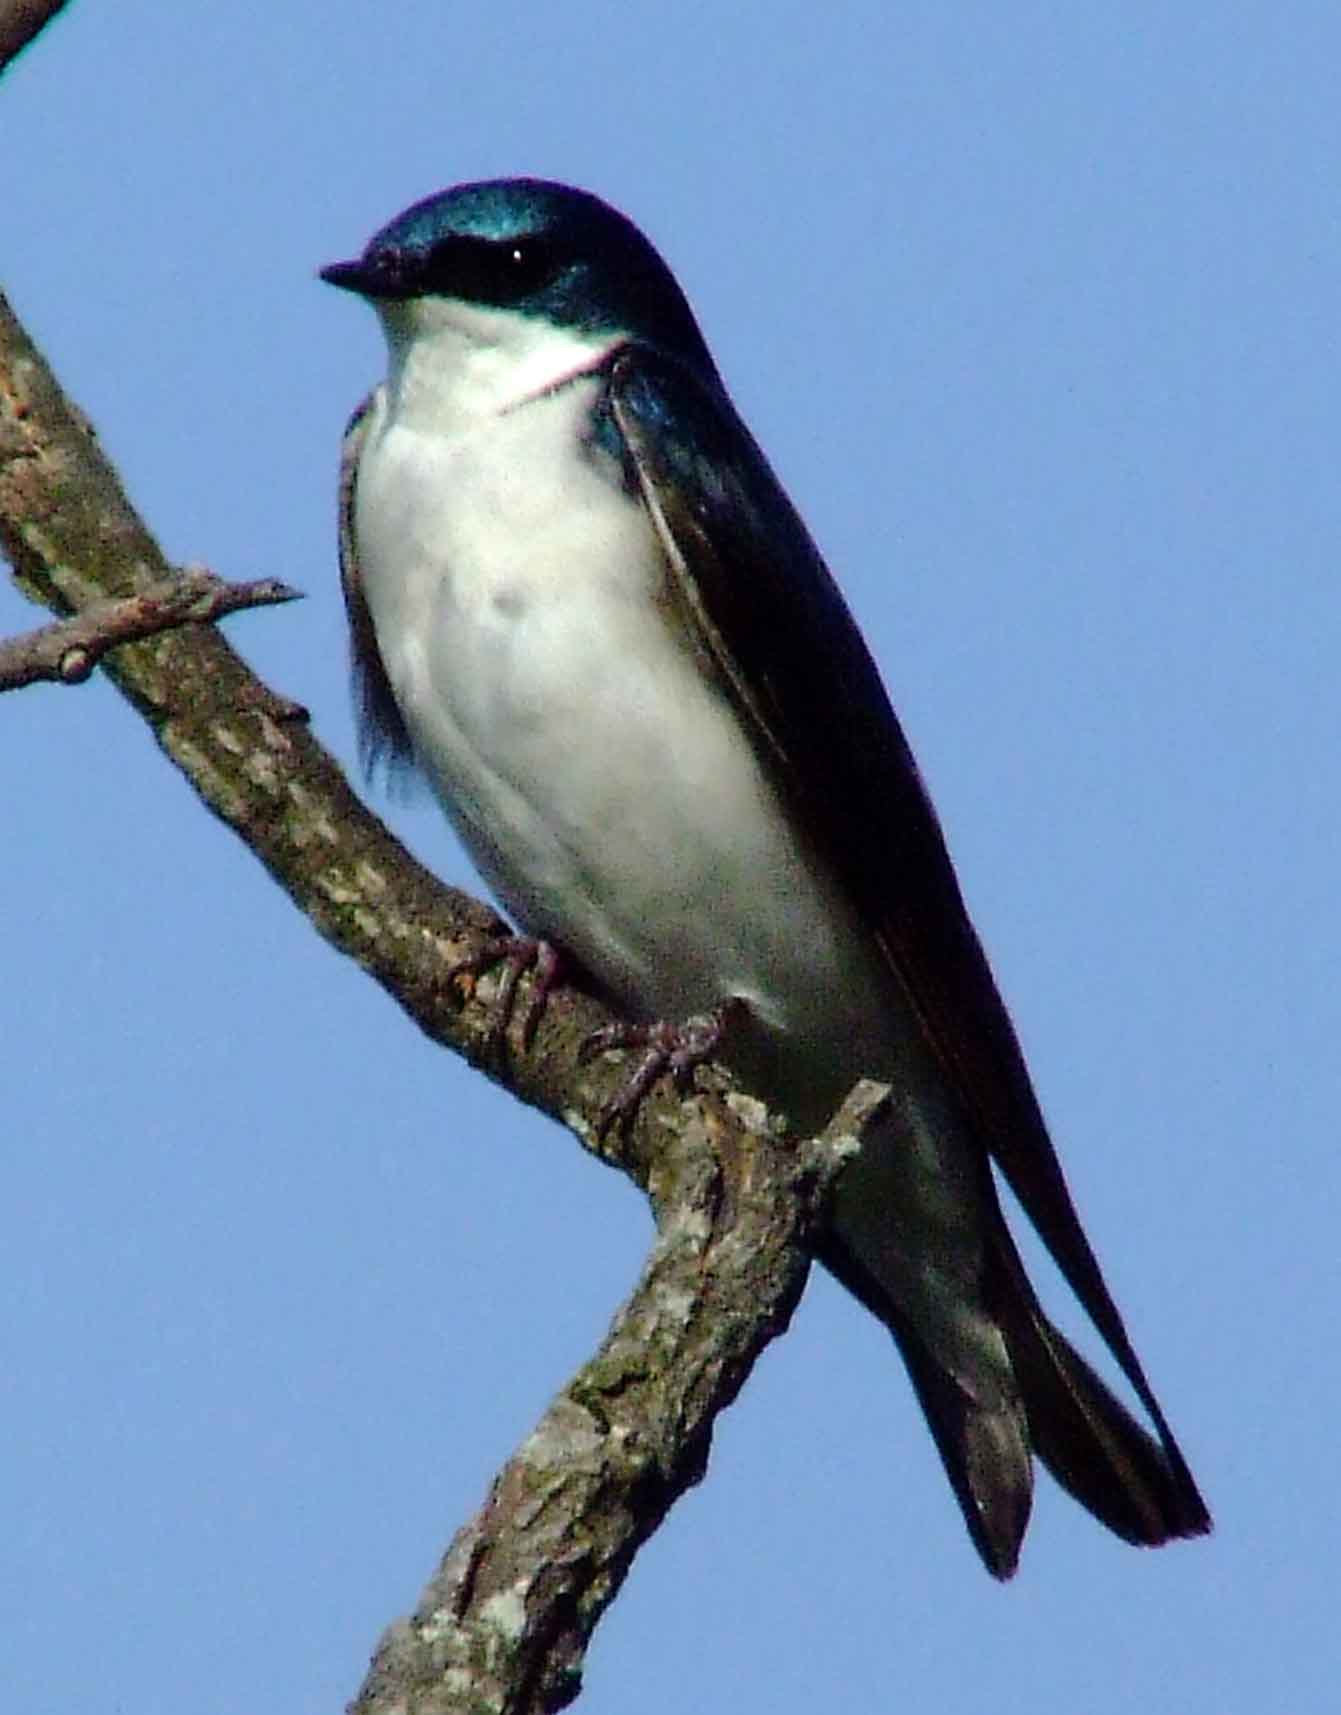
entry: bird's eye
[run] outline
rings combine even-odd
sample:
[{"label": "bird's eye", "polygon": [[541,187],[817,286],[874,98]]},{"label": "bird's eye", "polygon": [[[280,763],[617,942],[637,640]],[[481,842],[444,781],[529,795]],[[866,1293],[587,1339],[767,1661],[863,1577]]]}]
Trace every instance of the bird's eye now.
[{"label": "bird's eye", "polygon": [[542,288],[558,272],[562,262],[551,246],[537,239],[489,240],[454,236],[433,247],[425,266],[431,290],[498,306],[516,303]]}]

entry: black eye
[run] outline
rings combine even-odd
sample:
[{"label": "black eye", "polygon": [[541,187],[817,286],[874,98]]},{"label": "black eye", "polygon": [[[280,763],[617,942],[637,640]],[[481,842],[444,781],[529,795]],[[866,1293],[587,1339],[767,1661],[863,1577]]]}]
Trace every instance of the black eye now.
[{"label": "black eye", "polygon": [[499,240],[453,237],[436,244],[425,259],[425,279],[429,290],[493,305],[507,305],[521,301],[542,288],[558,273],[563,263],[550,244],[533,238]]}]

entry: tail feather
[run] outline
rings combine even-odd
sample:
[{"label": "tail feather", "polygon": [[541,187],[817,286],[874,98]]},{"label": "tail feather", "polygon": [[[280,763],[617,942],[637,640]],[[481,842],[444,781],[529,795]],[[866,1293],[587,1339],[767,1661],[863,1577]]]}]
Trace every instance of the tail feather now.
[{"label": "tail feather", "polygon": [[916,1339],[896,1329],[896,1337],[917,1395],[975,1547],[992,1575],[1004,1581],[1014,1574],[1031,1510],[1033,1477],[1029,1430],[1025,1414],[1016,1401],[980,1406]]},{"label": "tail feather", "polygon": [[1057,1481],[1104,1524],[1127,1542],[1148,1547],[1209,1532],[1212,1520],[1179,1449],[1170,1435],[1158,1442],[1135,1419],[1065,1337],[1045,1317],[1031,1294],[1008,1318],[1006,1334],[1025,1405],[1033,1447]]},{"label": "tail feather", "polygon": [[1032,1506],[1033,1462],[1028,1414],[1018,1387],[1007,1333],[993,1311],[981,1303],[963,1305],[959,1339],[948,1338],[946,1321],[913,1316],[848,1246],[830,1244],[821,1253],[826,1266],[890,1330],[900,1351],[973,1542],[990,1573],[1003,1580],[1014,1574]]},{"label": "tail feather", "polygon": [[1032,1502],[1034,1453],[1063,1488],[1120,1538],[1137,1545],[1152,1546],[1209,1532],[1212,1521],[1185,1460],[1161,1413],[1158,1440],[1143,1427],[1043,1312],[1001,1214],[995,1210],[977,1311],[1004,1344],[1004,1365],[965,1363],[963,1347],[954,1352],[925,1320],[915,1322],[849,1250],[827,1246],[824,1261],[894,1334],[974,1545],[992,1576],[1006,1580],[1015,1572]]},{"label": "tail feather", "polygon": [[1028,1286],[997,1307],[1021,1401],[980,1405],[940,1361],[887,1310],[883,1318],[892,1328],[971,1537],[989,1572],[1003,1580],[1013,1575],[1030,1514],[1032,1494],[1032,1454],[1036,1453],[1058,1483],[1101,1522],[1126,1542],[1147,1547],[1209,1532],[1212,1520],[1176,1442],[1161,1443],[1142,1426],[1042,1311]]},{"label": "tail feather", "polygon": [[827,1267],[893,1332],[971,1536],[990,1573],[1003,1580],[1014,1572],[1031,1509],[1034,1453],[1069,1493],[1118,1536],[1134,1544],[1153,1545],[1209,1531],[1210,1516],[1085,1243],[1097,1287],[1080,1271],[1084,1303],[1149,1417],[1150,1429],[1134,1416],[1043,1312],[1003,1215],[985,1152],[976,1155],[949,1119],[930,1108],[905,1108],[896,1118],[903,1128],[851,1168],[840,1185],[820,1254]]}]

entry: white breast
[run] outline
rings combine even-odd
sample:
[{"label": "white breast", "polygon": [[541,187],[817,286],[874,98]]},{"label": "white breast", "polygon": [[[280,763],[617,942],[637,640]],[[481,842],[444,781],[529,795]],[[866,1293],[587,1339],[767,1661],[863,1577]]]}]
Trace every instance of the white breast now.
[{"label": "white breast", "polygon": [[678,1020],[737,995],[750,1006],[724,1047],[749,1084],[803,1125],[820,1125],[860,1074],[889,1078],[898,1093],[885,1129],[844,1177],[835,1216],[836,1239],[959,1374],[990,1375],[1006,1366],[999,1334],[973,1296],[981,1264],[980,1150],[947,1096],[911,1005],[840,890],[784,813],[731,706],[702,672],[656,600],[667,572],[649,519],[588,433],[601,382],[589,372],[600,344],[540,330],[505,313],[431,300],[384,308],[393,370],[370,415],[357,481],[355,532],[360,572],[384,664],[419,757],[480,870],[521,925],[568,948],[632,1014]]},{"label": "white breast", "polygon": [[[587,430],[601,380],[582,370],[598,352],[555,334],[546,364],[526,352],[524,391],[507,387],[496,344],[483,357],[455,335],[437,354],[409,341],[373,413],[358,474],[356,532],[361,574],[384,663],[420,758],[477,866],[521,924],[566,946],[636,1013],[679,1018],[739,994],[773,1035],[844,1044],[847,1061],[858,1029],[872,1030],[872,994],[886,985],[847,906],[795,837],[728,702],[705,678],[655,602],[667,570],[642,504],[624,490],[618,465],[591,443]],[[545,369],[566,383],[545,391]]]}]

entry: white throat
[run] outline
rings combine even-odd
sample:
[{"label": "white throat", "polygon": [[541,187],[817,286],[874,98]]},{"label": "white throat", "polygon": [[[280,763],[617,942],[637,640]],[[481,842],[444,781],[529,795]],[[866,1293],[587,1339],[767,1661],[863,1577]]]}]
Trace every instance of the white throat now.
[{"label": "white throat", "polygon": [[516,311],[443,298],[426,298],[377,304],[389,348],[388,402],[392,416],[404,426],[444,431],[473,419],[501,414],[594,367],[622,338],[618,333],[582,333]]}]

